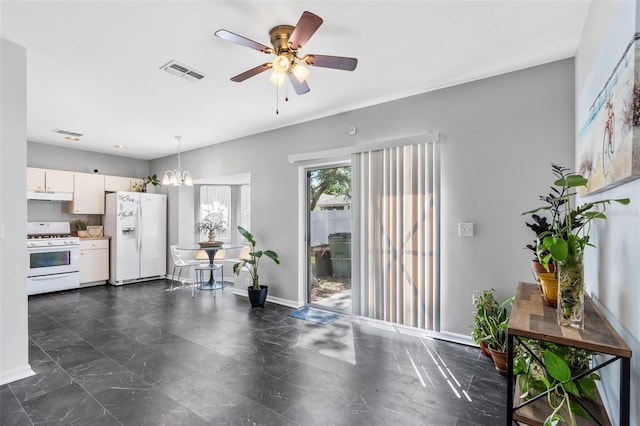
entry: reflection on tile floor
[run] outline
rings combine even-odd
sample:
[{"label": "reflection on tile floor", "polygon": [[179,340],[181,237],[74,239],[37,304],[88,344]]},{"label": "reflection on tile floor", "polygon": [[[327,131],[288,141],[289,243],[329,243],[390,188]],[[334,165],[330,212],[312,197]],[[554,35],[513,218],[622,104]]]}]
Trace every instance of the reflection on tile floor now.
[{"label": "reflection on tile floor", "polygon": [[169,282],[163,280],[117,287],[107,286],[29,297],[30,365],[37,375],[0,387],[0,424],[5,425],[352,425],[490,425],[505,424],[506,381],[495,372],[492,362],[474,348],[402,333],[359,319],[346,316],[326,326],[290,317],[291,308],[268,303],[264,309],[250,307],[247,299],[229,291],[213,293],[201,291],[192,300],[190,288],[167,292]]}]

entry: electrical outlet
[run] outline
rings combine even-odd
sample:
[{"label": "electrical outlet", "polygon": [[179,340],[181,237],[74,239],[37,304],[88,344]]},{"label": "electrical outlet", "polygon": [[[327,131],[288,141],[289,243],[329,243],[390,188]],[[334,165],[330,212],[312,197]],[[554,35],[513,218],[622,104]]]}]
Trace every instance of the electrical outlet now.
[{"label": "electrical outlet", "polygon": [[459,223],[459,231],[458,229],[459,236],[464,237],[470,237],[474,235],[474,223]]},{"label": "electrical outlet", "polygon": [[251,284],[250,279],[251,278],[247,277],[245,279],[245,284],[248,286],[252,285]]}]

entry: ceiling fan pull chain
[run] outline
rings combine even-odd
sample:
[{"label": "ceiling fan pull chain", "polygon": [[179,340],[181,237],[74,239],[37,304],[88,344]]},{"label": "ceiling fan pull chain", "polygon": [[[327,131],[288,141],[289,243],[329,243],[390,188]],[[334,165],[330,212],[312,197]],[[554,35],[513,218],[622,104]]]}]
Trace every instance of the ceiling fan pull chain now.
[{"label": "ceiling fan pull chain", "polygon": [[287,86],[285,81],[285,96],[284,101],[287,102],[288,102],[289,98],[288,100],[288,84]]},{"label": "ceiling fan pull chain", "polygon": [[279,103],[279,98],[278,87],[276,84],[276,115],[280,114],[279,113],[278,107]]}]

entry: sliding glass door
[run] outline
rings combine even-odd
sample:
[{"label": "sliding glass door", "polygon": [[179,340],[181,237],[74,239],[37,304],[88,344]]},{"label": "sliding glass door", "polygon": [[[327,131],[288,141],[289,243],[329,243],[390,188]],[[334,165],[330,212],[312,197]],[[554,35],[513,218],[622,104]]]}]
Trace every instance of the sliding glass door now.
[{"label": "sliding glass door", "polygon": [[307,170],[307,272],[307,302],[334,310],[352,312],[351,294],[351,232],[352,228],[351,205],[351,165],[338,165],[334,166]]}]

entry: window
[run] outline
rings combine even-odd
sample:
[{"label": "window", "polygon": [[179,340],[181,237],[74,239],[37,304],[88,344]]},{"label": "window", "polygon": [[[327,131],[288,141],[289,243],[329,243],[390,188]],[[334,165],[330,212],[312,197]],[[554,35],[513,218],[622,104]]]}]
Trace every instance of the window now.
[{"label": "window", "polygon": [[216,235],[220,241],[237,242],[241,238],[237,231],[237,226],[240,225],[246,229],[250,229],[250,184],[244,184],[242,185],[202,185],[200,188],[200,205],[197,220],[200,221],[207,217],[215,221],[224,220],[226,228],[222,234]]},{"label": "window", "polygon": [[251,211],[250,206],[250,197],[251,189],[250,185],[241,185],[240,188],[240,194],[239,217],[239,225],[246,229],[250,230],[250,215]]},{"label": "window", "polygon": [[214,221],[223,220],[226,225],[225,230],[218,237],[224,241],[229,241],[231,236],[230,229],[231,223],[229,222],[230,218],[231,204],[231,187],[227,185],[203,185],[200,189],[200,206],[199,219],[200,221],[208,217]]}]

